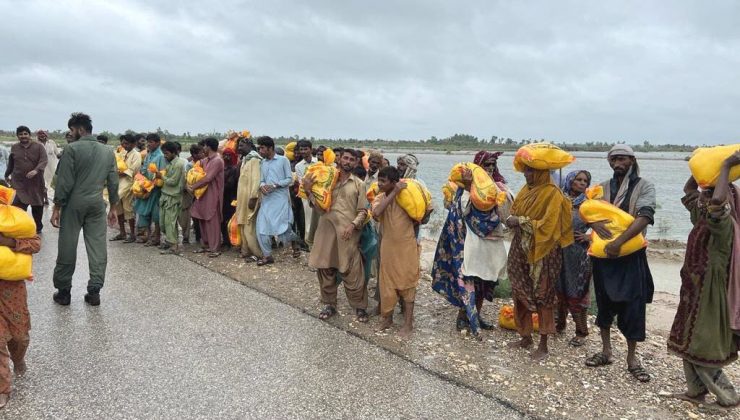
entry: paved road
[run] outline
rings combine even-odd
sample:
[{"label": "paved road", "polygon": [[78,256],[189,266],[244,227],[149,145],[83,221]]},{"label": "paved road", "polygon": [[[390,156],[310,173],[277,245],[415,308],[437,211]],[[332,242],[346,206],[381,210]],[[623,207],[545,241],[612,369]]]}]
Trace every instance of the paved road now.
[{"label": "paved road", "polygon": [[100,308],[90,308],[82,302],[88,273],[82,243],[71,307],[61,307],[53,304],[51,277],[56,250],[56,232],[50,227],[44,237],[44,249],[35,262],[36,281],[29,285],[29,302],[33,327],[27,375],[16,382],[11,402],[0,413],[0,418],[15,419],[70,418],[78,419],[149,418],[420,418],[515,418],[517,414],[484,396],[442,380],[397,357],[218,274],[178,257],[162,256],[152,249],[118,243],[109,246],[108,276]]}]

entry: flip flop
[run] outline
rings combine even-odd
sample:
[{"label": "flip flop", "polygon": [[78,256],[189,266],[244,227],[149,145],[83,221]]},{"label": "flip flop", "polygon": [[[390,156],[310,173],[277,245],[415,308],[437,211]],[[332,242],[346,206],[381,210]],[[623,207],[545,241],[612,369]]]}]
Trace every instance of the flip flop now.
[{"label": "flip flop", "polygon": [[644,383],[650,382],[651,378],[650,374],[644,369],[642,365],[641,365],[630,368],[628,368],[628,372],[636,379],[641,382]]},{"label": "flip flop", "polygon": [[125,235],[124,235],[119,234],[109,239],[109,241],[113,242],[114,241],[120,241],[126,239]]},{"label": "flip flop", "polygon": [[326,305],[323,310],[320,312],[319,317],[320,320],[325,320],[335,315],[337,312],[336,308],[330,305]]},{"label": "flip flop", "polygon": [[607,356],[602,353],[596,353],[587,359],[585,363],[587,367],[598,367],[610,365],[614,362],[607,357]]}]

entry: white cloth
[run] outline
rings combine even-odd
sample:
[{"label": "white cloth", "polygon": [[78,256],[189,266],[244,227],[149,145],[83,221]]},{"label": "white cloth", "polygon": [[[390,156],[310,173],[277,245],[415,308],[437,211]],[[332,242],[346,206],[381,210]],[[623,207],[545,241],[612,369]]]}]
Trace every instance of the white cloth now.
[{"label": "white cloth", "polygon": [[[311,225],[310,221],[312,216],[313,209],[310,205],[308,199],[301,199],[304,212],[305,228],[305,237],[309,237]],[[311,165],[317,162],[314,158],[310,163],[305,161],[305,159],[298,162],[295,166],[295,171],[297,179],[301,180],[305,175],[307,168]]]},{"label": "white cloth", "polygon": [[[483,239],[468,229],[465,238],[463,253],[463,261],[462,272],[464,276],[474,276],[486,281],[497,281],[506,278],[507,252],[504,241],[504,221],[508,214],[510,206],[513,201],[510,194],[507,194],[507,201],[499,210],[499,215],[501,222],[492,236]],[[471,205],[469,202],[469,193],[464,190],[462,198],[463,211]]]},{"label": "white cloth", "polygon": [[46,151],[47,157],[47,165],[44,171],[44,179],[47,190],[51,188],[51,183],[55,174],[59,159],[58,156],[60,151],[55,141],[49,138],[44,145]]}]

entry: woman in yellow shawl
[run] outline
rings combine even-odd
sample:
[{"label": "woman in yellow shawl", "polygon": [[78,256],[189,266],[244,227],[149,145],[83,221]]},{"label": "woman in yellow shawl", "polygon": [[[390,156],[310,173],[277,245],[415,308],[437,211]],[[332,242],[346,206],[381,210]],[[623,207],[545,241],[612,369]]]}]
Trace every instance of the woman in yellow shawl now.
[{"label": "woman in yellow shawl", "polygon": [[556,298],[555,285],[560,273],[562,261],[561,248],[574,243],[571,215],[571,202],[552,181],[549,170],[537,170],[525,165],[524,172],[526,184],[517,195],[506,223],[514,232],[508,258],[507,268],[512,287],[516,325],[521,339],[509,346],[513,347],[528,348],[533,344],[532,334],[533,328],[532,314],[536,312],[539,317],[540,342],[538,348],[530,355],[534,360],[544,359],[548,355],[547,336],[555,333],[554,313]]}]

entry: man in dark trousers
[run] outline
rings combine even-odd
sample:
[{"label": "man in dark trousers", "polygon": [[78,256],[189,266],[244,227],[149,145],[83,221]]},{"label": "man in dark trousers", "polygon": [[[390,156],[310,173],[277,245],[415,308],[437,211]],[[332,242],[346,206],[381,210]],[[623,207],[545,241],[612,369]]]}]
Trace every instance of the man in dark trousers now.
[{"label": "man in dark trousers", "polygon": [[118,201],[118,173],[113,150],[97,141],[92,134],[92,123],[88,114],[74,113],[67,124],[74,141],[65,148],[57,169],[57,178],[51,224],[59,228],[58,253],[53,279],[54,285],[58,290],[54,295],[54,301],[61,305],[70,305],[72,280],[75,268],[79,235],[82,230],[88,256],[90,277],[84,301],[93,306],[100,305],[100,290],[103,286],[107,263],[106,232],[106,204],[103,199],[103,187],[107,188],[111,207],[110,218],[116,218],[115,205]]}]

